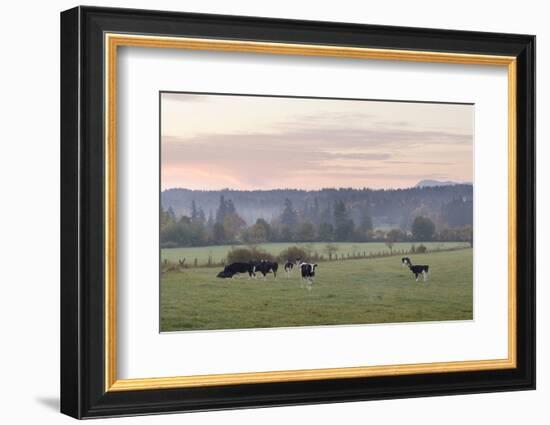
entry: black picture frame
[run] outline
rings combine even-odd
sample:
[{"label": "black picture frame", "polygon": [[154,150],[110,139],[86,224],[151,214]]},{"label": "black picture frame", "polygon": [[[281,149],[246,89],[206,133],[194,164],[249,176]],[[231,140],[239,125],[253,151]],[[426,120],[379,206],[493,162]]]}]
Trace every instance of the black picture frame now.
[{"label": "black picture frame", "polygon": [[[535,37],[530,35],[474,32],[246,17],[90,7],[77,7],[61,13],[61,357],[61,412],[76,418],[81,418],[321,403],[535,389]],[[322,45],[514,56],[517,60],[517,367],[512,369],[286,382],[131,391],[105,392],[104,296],[104,198],[105,177],[104,148],[104,36],[106,32],[131,33],[287,43],[302,43]]]}]

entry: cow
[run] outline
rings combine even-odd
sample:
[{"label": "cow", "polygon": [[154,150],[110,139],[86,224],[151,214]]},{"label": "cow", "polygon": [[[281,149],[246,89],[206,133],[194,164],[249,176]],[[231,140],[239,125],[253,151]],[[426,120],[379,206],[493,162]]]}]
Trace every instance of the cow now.
[{"label": "cow", "polygon": [[[251,265],[252,269],[252,274],[255,280],[256,279],[257,279],[256,271],[259,266],[267,260],[250,260],[249,263]],[[259,269],[258,271],[260,271]]]},{"label": "cow", "polygon": [[413,265],[409,257],[403,257],[402,260],[402,264],[403,266],[407,266],[410,270],[415,276],[416,283],[417,281],[418,283],[419,276],[422,275],[423,277],[423,281],[427,281],[429,276],[429,266],[427,265]]},{"label": "cow", "polygon": [[225,266],[224,270],[217,275],[218,278],[230,278],[234,279],[236,275],[243,273],[248,273],[250,279],[254,274],[253,265],[250,263],[236,262],[229,265]]},{"label": "cow", "polygon": [[301,275],[301,286],[304,287],[304,284],[309,291],[311,288],[315,275],[317,264],[305,263],[303,262],[299,264]]},{"label": "cow", "polygon": [[301,263],[301,259],[298,259],[294,262],[293,262],[289,259],[288,259],[284,267],[287,277],[291,277],[291,275],[294,265],[298,265]]},{"label": "cow", "polygon": [[275,279],[276,279],[278,267],[278,263],[265,260],[263,260],[258,263],[256,263],[253,267],[253,273],[255,277],[256,272],[260,272],[263,276],[264,281],[265,280],[268,273],[273,272]]}]

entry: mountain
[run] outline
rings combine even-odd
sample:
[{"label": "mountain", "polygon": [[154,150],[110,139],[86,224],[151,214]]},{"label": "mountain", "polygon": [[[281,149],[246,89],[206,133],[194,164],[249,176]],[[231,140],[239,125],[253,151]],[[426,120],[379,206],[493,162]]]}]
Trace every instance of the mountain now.
[{"label": "mountain", "polygon": [[425,179],[418,182],[415,187],[419,188],[428,187],[446,186],[450,186],[462,184],[462,183],[455,182],[451,181],[442,181]]}]

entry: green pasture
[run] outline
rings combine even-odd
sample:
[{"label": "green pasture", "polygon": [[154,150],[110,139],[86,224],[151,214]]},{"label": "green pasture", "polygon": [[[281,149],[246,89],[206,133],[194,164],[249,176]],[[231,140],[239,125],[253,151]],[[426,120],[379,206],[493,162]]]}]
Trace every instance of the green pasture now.
[{"label": "green pasture", "polygon": [[[227,253],[233,247],[230,245],[223,245],[219,246],[192,247],[161,249],[161,261],[167,260],[175,263],[179,260],[185,258],[186,264],[192,266],[196,258],[199,266],[207,264],[209,256],[211,259],[211,263],[216,264],[224,261]],[[338,256],[357,253],[375,254],[380,253],[391,253],[389,248],[384,242],[370,242],[362,243],[345,242],[331,244],[338,248],[337,252]],[[329,257],[326,251],[327,242],[303,243],[287,243],[273,243],[259,244],[257,246],[274,255],[278,255],[282,251],[290,246],[300,246],[325,257]],[[409,251],[413,243],[416,247],[421,244],[427,247],[429,251],[456,248],[464,248],[470,246],[466,243],[462,242],[401,242],[395,243],[392,249],[394,252],[405,251]]]},{"label": "green pasture", "polygon": [[[281,266],[276,281],[271,273],[266,280],[256,280],[241,276],[237,279],[220,279],[215,277],[221,267],[188,268],[181,271],[166,272],[161,279],[161,331],[232,329],[403,322],[460,320],[473,319],[472,249],[466,248],[460,250],[409,255],[415,264],[428,264],[430,268],[430,280],[416,282],[411,272],[402,266],[399,255],[377,258],[354,259],[319,263],[316,279],[310,292],[301,287],[297,269],[288,279]],[[217,255],[221,256],[231,247],[212,247],[212,254],[208,254],[208,248],[188,248],[180,250],[163,250],[163,256],[175,260],[182,257]],[[265,247],[276,254],[289,244],[270,244]],[[385,249],[384,244],[370,244],[361,249]],[[342,250],[359,244],[350,244],[340,244]],[[409,249],[411,243],[395,245],[403,245],[403,249]]]}]

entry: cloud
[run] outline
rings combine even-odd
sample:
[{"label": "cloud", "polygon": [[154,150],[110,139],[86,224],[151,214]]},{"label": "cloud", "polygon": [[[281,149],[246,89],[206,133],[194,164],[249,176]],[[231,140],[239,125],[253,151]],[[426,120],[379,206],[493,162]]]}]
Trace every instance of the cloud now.
[{"label": "cloud", "polygon": [[394,160],[390,160],[385,162],[388,164],[403,165],[425,165],[442,166],[446,166],[453,165],[453,162],[435,161],[414,161]]},{"label": "cloud", "polygon": [[[445,144],[447,153],[442,155],[449,159],[455,151],[460,154],[471,150],[471,138],[465,135],[433,131],[370,130],[348,129],[343,130],[302,128],[280,133],[204,134],[188,138],[166,136],[162,138],[162,148],[163,186],[175,185],[193,188],[216,188],[229,187],[245,189],[287,187],[305,188],[349,186],[381,187],[388,184],[394,187],[402,187],[424,178],[442,179],[458,177],[441,172],[441,165],[450,168],[457,162],[419,159],[417,155],[431,157],[430,152]],[[471,175],[464,175],[465,180]]]},{"label": "cloud", "polygon": [[[455,118],[454,111],[425,106],[395,105],[390,108],[383,102],[349,103],[302,100],[298,102],[257,102],[245,97],[238,97],[242,102],[218,96],[167,94],[167,100],[177,102],[212,102],[188,107],[172,104],[166,119],[173,123],[181,123],[180,117],[195,117],[189,126],[182,125],[162,126],[168,133],[162,134],[162,178],[164,187],[175,186],[205,189],[231,187],[238,189],[288,187],[305,188],[347,186],[393,187],[414,184],[422,178],[444,179],[460,181],[472,179],[473,137],[467,114],[463,111]],[[220,119],[213,122],[210,116],[216,110]]]},{"label": "cloud", "polygon": [[379,126],[390,127],[408,127],[412,126],[412,123],[403,120],[397,121],[388,120],[386,121],[376,121],[375,124]]},{"label": "cloud", "polygon": [[324,111],[321,112],[305,114],[301,114],[294,119],[279,123],[279,128],[283,129],[288,128],[304,127],[306,124],[310,129],[312,124],[325,126],[346,123],[355,123],[369,121],[375,118],[375,116],[371,114],[363,112],[341,111]]},{"label": "cloud", "polygon": [[163,149],[171,154],[165,158],[170,161],[185,160],[190,156],[199,155],[204,158],[206,151],[214,157],[232,158],[240,155],[251,156],[278,154],[284,158],[299,156],[303,162],[342,158],[365,159],[390,159],[391,151],[412,152],[421,149],[427,151],[443,146],[472,149],[472,135],[466,134],[438,131],[391,129],[327,128],[301,126],[288,131],[272,132],[257,132],[226,134],[206,133],[186,138],[181,138],[174,136],[162,136]]}]

